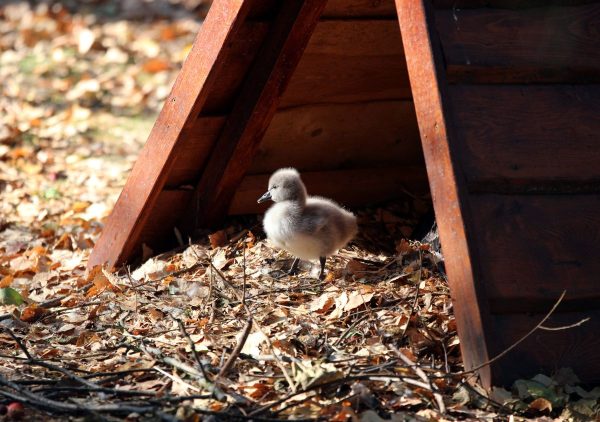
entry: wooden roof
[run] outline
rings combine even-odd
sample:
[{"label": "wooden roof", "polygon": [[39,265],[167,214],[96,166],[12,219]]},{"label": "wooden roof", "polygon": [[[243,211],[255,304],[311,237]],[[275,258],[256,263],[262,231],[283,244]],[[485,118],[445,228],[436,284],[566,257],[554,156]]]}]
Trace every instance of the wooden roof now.
[{"label": "wooden roof", "polygon": [[[600,289],[596,280],[600,267],[594,248],[600,236],[600,38],[600,3],[587,0],[396,0],[285,0],[215,0],[192,50],[94,250],[89,264],[120,264],[141,253],[143,243],[157,251],[175,242],[175,227],[186,238],[198,228],[212,225],[228,213],[261,212],[254,201],[263,192],[269,173],[280,166],[298,166],[312,191],[352,205],[394,197],[401,190],[428,191],[423,154],[446,260],[466,368],[479,367],[484,384],[506,382],[563,366],[572,368],[585,381],[600,382],[599,332],[600,328]],[[589,322],[566,331],[538,331],[511,352],[510,358],[484,364],[512,345],[538,323],[565,289],[567,296],[548,325],[569,325],[591,316]]]}]

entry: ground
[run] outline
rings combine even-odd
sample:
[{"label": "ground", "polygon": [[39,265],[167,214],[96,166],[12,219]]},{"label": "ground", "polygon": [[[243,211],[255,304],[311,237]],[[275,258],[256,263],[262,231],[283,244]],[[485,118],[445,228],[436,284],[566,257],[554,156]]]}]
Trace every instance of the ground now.
[{"label": "ground", "polygon": [[113,420],[245,420],[320,419],[340,421],[498,419],[538,417],[587,420],[597,417],[599,390],[583,390],[568,370],[515,383],[511,392],[496,388],[491,395],[478,387],[476,375],[463,371],[448,285],[428,245],[406,240],[427,202],[413,198],[358,211],[362,235],[328,262],[326,280],[315,278],[316,265],[304,263],[298,276],[284,274],[291,257],[269,246],[256,218],[234,220],[192,245],[149,259],[140,268],[86,270],[88,256],[201,24],[204,9],[201,1],[159,2],[97,0],[84,2],[2,2],[0,15],[0,283],[0,418],[40,420],[90,419]]}]

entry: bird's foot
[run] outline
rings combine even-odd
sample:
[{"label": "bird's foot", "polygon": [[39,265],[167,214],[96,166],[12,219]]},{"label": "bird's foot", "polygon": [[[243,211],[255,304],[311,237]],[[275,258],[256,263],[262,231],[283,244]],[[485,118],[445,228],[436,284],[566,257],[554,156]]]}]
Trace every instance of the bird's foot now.
[{"label": "bird's foot", "polygon": [[321,267],[321,269],[319,275],[319,280],[323,280],[325,277],[325,269],[326,257],[320,257],[319,259]]}]

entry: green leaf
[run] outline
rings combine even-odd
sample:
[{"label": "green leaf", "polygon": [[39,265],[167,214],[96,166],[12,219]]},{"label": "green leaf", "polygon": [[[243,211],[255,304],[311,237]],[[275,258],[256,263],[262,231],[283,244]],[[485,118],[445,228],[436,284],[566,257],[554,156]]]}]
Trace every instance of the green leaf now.
[{"label": "green leaf", "polygon": [[554,408],[563,406],[568,399],[567,395],[550,387],[545,386],[539,382],[531,380],[518,380],[514,382],[513,388],[517,393],[520,399],[525,400],[530,399],[534,400],[538,398],[544,398],[551,402]]},{"label": "green leaf", "polygon": [[24,301],[22,297],[19,292],[12,288],[8,287],[4,288],[0,288],[0,303],[6,305],[21,305]]},{"label": "green leaf", "polygon": [[52,187],[47,189],[43,192],[43,197],[46,199],[59,199],[61,196],[61,194],[56,188]]}]

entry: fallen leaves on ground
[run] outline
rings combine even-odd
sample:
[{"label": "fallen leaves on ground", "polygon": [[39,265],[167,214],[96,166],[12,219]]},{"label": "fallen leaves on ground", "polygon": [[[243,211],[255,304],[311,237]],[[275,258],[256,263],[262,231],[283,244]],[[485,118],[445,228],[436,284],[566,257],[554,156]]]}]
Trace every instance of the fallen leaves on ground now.
[{"label": "fallen leaves on ground", "polygon": [[[202,1],[160,2],[98,0],[91,2],[11,2],[0,6],[0,260],[0,411],[9,417],[64,421],[65,415],[103,415],[131,419],[198,420],[206,416],[222,420],[249,419],[254,416],[279,419],[318,418],[337,421],[492,419],[514,414],[524,416],[562,416],[565,421],[597,417],[599,392],[581,387],[573,374],[517,381],[512,390],[496,389],[489,396],[461,374],[462,364],[448,287],[437,267],[439,256],[426,245],[407,240],[420,215],[428,209],[427,200],[413,199],[359,212],[362,236],[328,262],[326,280],[314,279],[319,267],[303,261],[299,277],[283,274],[292,258],[270,247],[261,234],[235,223],[180,251],[151,258],[138,267],[113,272],[101,267],[85,270],[89,253],[183,61],[201,23],[195,11]],[[232,367],[219,374],[232,354]]]}]

